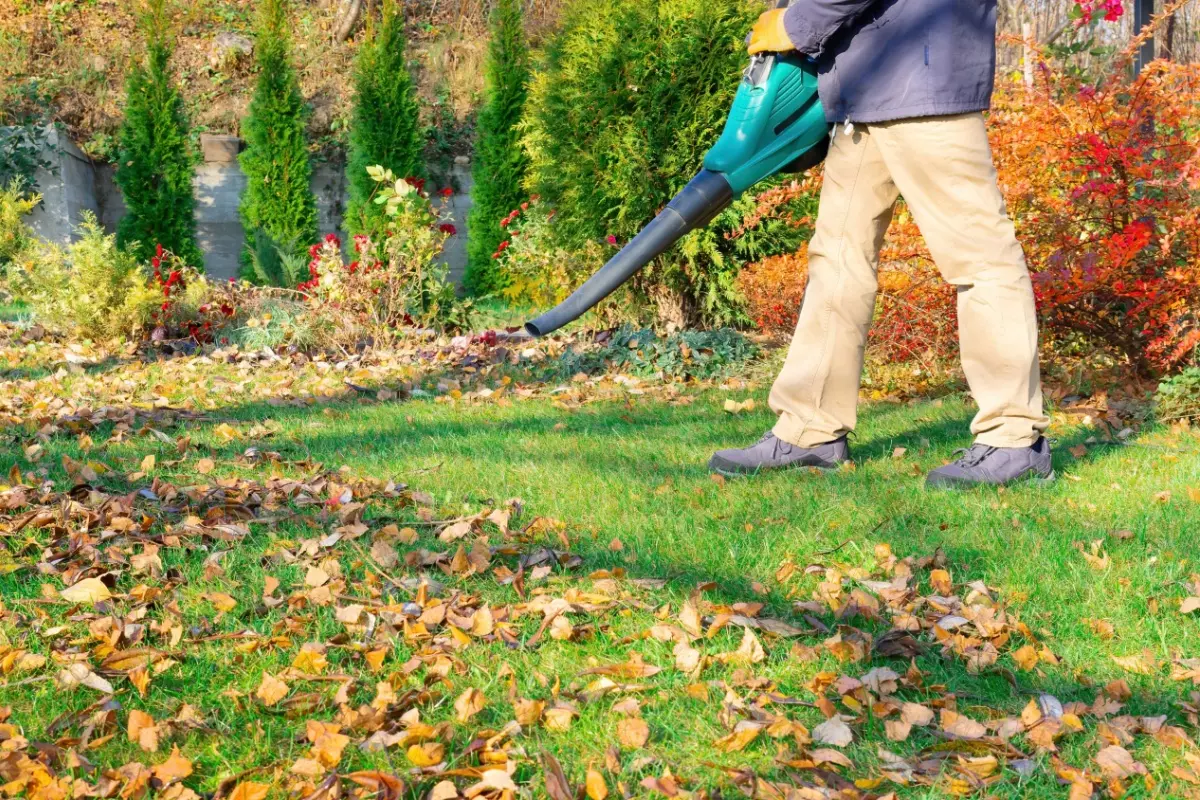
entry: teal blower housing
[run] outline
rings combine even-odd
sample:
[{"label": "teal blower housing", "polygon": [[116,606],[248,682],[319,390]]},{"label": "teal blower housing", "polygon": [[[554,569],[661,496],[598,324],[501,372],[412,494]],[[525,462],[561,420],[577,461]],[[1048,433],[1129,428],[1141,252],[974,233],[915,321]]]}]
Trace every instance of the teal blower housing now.
[{"label": "teal blower housing", "polygon": [[[561,304],[524,325],[532,336],[544,336],[579,318],[690,231],[707,225],[738,196],[760,182],[781,173],[804,171],[822,162],[828,149],[830,128],[818,97],[816,69],[807,58],[796,53],[755,55],[745,71],[722,134],[704,159],[703,168],[641,232]],[[788,0],[780,0],[778,7],[786,7]]]}]

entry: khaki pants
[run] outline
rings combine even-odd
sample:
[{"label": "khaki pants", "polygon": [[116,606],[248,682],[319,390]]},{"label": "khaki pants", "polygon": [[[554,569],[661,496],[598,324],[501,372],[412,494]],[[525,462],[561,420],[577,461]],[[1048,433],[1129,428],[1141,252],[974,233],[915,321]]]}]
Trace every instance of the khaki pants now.
[{"label": "khaki pants", "polygon": [[875,303],[879,252],[899,194],[903,196],[943,277],[956,287],[962,366],[979,410],[970,427],[977,441],[992,447],[1031,446],[1049,424],[1042,410],[1034,297],[1028,271],[1000,192],[982,114],[970,114],[856,126],[849,135],[838,125],[827,159],[816,227],[809,249],[809,278],[796,331],[784,366],[770,393],[769,406],[780,416],[773,432],[781,439],[805,448],[833,440],[854,429],[865,345]]}]

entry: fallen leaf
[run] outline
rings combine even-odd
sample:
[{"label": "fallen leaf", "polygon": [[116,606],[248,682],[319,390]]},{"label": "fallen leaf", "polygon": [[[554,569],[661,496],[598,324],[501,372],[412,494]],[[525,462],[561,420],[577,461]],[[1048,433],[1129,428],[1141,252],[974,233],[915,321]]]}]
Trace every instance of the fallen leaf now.
[{"label": "fallen leaf", "polygon": [[68,602],[82,604],[90,603],[95,604],[111,598],[111,593],[107,586],[98,578],[93,577],[84,579],[67,588],[60,591],[60,596]]},{"label": "fallen leaf", "polygon": [[444,759],[445,748],[441,743],[433,742],[424,742],[426,743],[415,744],[409,747],[406,753],[408,760],[418,767],[431,767],[441,763]]},{"label": "fallen leaf", "polygon": [[282,700],[290,692],[290,687],[283,681],[263,671],[262,679],[255,693],[256,697],[266,706],[273,706]]},{"label": "fallen leaf", "polygon": [[850,745],[853,741],[853,731],[840,716],[836,715],[815,727],[811,733],[812,741],[836,747],[844,747]]},{"label": "fallen leaf", "polygon": [[650,733],[648,724],[640,718],[626,718],[617,724],[617,739],[623,746],[633,749],[641,748],[647,743]]},{"label": "fallen leaf", "polygon": [[1095,759],[1105,777],[1118,780],[1129,777],[1134,774],[1143,774],[1147,772],[1145,766],[1134,760],[1133,756],[1123,747],[1116,745],[1112,745],[1100,750]]},{"label": "fallen leaf", "polygon": [[477,689],[472,687],[465,690],[455,701],[456,718],[459,723],[466,723],[483,709],[486,703],[484,695]]},{"label": "fallen leaf", "polygon": [[265,800],[268,794],[270,788],[269,784],[253,782],[242,782],[237,785],[228,796],[230,800]]},{"label": "fallen leaf", "polygon": [[182,756],[177,746],[173,746],[171,754],[166,761],[152,768],[151,773],[161,784],[166,785],[183,779],[191,775],[193,771],[193,765],[191,761]]},{"label": "fallen leaf", "polygon": [[194,467],[199,474],[206,475],[212,472],[215,467],[215,462],[209,458],[200,458]]},{"label": "fallen leaf", "polygon": [[593,768],[589,767],[587,771],[585,785],[587,797],[591,800],[604,800],[608,797],[609,791],[602,774]]},{"label": "fallen leaf", "polygon": [[948,709],[942,709],[940,713],[940,727],[945,732],[962,739],[975,739],[982,738],[987,732],[986,727],[980,723],[956,712]]}]

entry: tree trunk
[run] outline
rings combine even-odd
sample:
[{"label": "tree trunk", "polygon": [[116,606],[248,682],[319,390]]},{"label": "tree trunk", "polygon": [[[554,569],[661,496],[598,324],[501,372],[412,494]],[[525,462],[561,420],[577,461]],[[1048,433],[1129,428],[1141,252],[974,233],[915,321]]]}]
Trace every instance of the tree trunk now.
[{"label": "tree trunk", "polygon": [[1176,13],[1171,13],[1167,21],[1164,39],[1158,57],[1164,60],[1173,60],[1174,39],[1176,26]]},{"label": "tree trunk", "polygon": [[342,42],[350,37],[357,25],[362,13],[366,0],[342,0],[338,26],[335,32],[335,41]]},{"label": "tree trunk", "polygon": [[1027,21],[1022,24],[1023,79],[1026,90],[1032,89],[1034,81],[1034,47],[1032,46],[1033,38],[1033,27],[1031,23]]}]

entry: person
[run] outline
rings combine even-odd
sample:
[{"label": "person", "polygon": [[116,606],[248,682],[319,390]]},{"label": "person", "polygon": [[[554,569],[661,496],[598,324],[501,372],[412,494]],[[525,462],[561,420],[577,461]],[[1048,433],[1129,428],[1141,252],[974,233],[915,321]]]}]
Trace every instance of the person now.
[{"label": "person", "polygon": [[764,12],[749,37],[750,53],[797,51],[816,62],[819,95],[833,129],[813,236],[809,248],[809,278],[795,333],[783,367],[769,394],[769,406],[779,416],[773,429],[750,447],[718,451],[709,468],[727,476],[798,467],[834,468],[851,458],[846,436],[853,431],[866,341],[875,303],[879,254],[898,196],[903,197],[943,278],[955,286],[962,367],[979,410],[971,425],[975,444],[926,477],[930,487],[955,487],[1052,478],[1051,452],[1043,433],[1049,425],[1042,406],[1034,296],[1025,260],[1001,195],[983,117],[990,105],[995,69],[996,0],[794,0],[788,8]]}]

